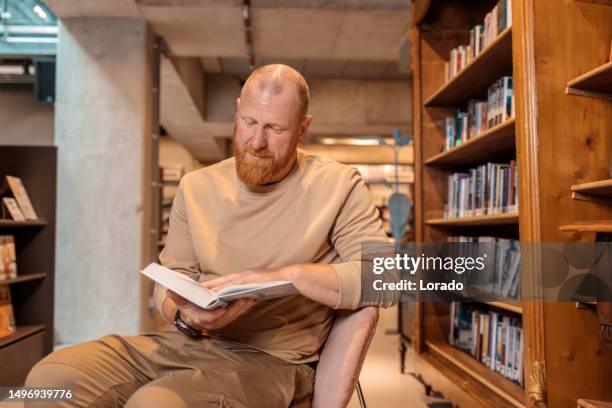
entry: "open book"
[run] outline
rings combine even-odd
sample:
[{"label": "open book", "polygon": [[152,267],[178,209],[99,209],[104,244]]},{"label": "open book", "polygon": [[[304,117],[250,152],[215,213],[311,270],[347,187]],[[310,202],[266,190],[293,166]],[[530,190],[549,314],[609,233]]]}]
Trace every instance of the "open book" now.
[{"label": "open book", "polygon": [[197,282],[183,274],[172,270],[155,263],[150,263],[141,273],[200,307],[207,310],[211,310],[220,307],[224,307],[232,301],[236,299],[247,297],[263,300],[273,299],[297,293],[297,291],[290,281],[279,281],[251,284],[237,285],[226,287],[217,293],[203,287]]}]

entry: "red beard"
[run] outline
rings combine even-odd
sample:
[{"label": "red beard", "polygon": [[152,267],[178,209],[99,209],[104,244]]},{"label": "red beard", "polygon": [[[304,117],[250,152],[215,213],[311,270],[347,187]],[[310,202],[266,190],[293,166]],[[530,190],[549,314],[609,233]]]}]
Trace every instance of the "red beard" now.
[{"label": "red beard", "polygon": [[[234,136],[233,152],[234,150],[236,172],[240,180],[248,187],[254,189],[265,184],[269,183],[286,167],[296,151],[297,143],[293,142],[293,145],[285,156],[275,159],[273,155],[267,148],[256,150],[249,146],[246,146],[242,149],[237,146]],[[256,158],[252,157],[251,155],[258,157]]]}]

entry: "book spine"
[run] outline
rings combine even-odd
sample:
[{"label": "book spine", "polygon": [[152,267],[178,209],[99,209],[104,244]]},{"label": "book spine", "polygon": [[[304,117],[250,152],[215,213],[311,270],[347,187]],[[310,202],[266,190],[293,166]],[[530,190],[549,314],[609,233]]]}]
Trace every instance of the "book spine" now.
[{"label": "book spine", "polygon": [[450,79],[451,78],[450,71],[450,66],[449,62],[445,62],[444,64],[445,78],[445,83],[447,83]]},{"label": "book spine", "polygon": [[489,328],[490,324],[490,314],[483,314],[484,321],[483,334],[483,349],[481,361],[486,365],[490,365],[490,353],[489,349],[490,339],[490,334],[489,336],[490,330]]},{"label": "book spine", "polygon": [[523,386],[523,377],[524,379],[523,370],[523,364],[524,360],[523,349],[524,351],[523,342],[523,332],[522,328],[517,328],[516,334],[517,334],[517,346],[519,351],[517,354],[517,360],[516,364],[517,368],[515,372],[515,380],[518,381],[521,386]]},{"label": "book spine", "polygon": [[506,23],[507,27],[511,26],[512,24],[512,1],[510,0],[506,0]]}]

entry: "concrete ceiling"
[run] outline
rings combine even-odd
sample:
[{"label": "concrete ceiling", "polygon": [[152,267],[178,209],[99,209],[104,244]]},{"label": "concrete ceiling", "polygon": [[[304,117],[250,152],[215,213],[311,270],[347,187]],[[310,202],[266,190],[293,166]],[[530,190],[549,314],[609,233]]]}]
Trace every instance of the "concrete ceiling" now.
[{"label": "concrete ceiling", "polygon": [[105,17],[128,18],[141,18],[142,15],[138,6],[134,0],[44,0],[46,4],[50,7],[54,14],[61,19],[75,17]]},{"label": "concrete ceiling", "polygon": [[[248,58],[242,14],[243,0],[44,0],[59,18],[84,17],[110,17],[146,19],[156,34],[163,37],[175,62],[165,58],[162,65],[161,122],[171,136],[180,141],[199,159],[208,161],[222,157],[224,148],[218,139],[232,134],[232,122],[209,120],[199,107],[189,83],[182,75],[181,66],[176,59],[198,60],[203,74],[222,74],[218,77],[235,78],[232,87],[240,86],[235,77],[244,79],[252,70]],[[406,31],[410,23],[410,0],[251,0],[252,47],[256,66],[271,63],[284,63],[298,69],[308,78],[339,78],[346,79],[407,80],[409,73],[400,71],[398,62]],[[395,125],[361,125],[347,130],[345,125],[315,125],[312,130],[320,134],[356,134],[390,132]],[[224,104],[233,108],[236,90],[224,91],[231,103]],[[210,90],[214,83],[209,83],[204,86]],[[403,61],[402,66],[410,65]]]},{"label": "concrete ceiling", "polygon": [[[355,65],[362,61],[397,61],[403,38],[409,23],[410,13],[407,7],[403,12],[396,9],[344,9],[332,8],[260,7],[252,5],[252,24],[253,50],[256,57],[262,59],[294,59],[339,61],[345,64],[350,61]],[[247,57],[241,11],[241,7],[212,5],[201,6],[151,5],[141,4],[141,11],[156,32],[163,37],[174,55],[226,58],[230,57]],[[162,0],[155,0],[158,5]]]},{"label": "concrete ceiling", "polygon": [[[251,12],[253,49],[257,64],[277,61],[281,59],[300,61],[297,65],[303,65],[315,73],[331,71],[332,75],[340,73],[341,77],[366,78],[370,76],[392,75],[398,71],[394,65],[384,63],[397,63],[406,30],[410,22],[410,0],[251,0]],[[192,56],[220,59],[220,67],[228,66],[231,73],[235,73],[235,62],[246,61],[247,55],[242,14],[242,0],[46,0],[53,12],[61,18],[78,17],[130,17],[145,18],[157,34],[163,37],[174,56]]]},{"label": "concrete ceiling", "polygon": [[[255,7],[283,8],[292,7],[296,8],[339,9],[370,10],[379,10],[383,9],[390,10],[404,10],[410,7],[410,0],[251,0],[251,5]],[[142,5],[157,5],[194,6],[232,6],[237,7],[242,5],[242,0],[137,0],[136,2]]]},{"label": "concrete ceiling", "polygon": [[[307,78],[342,78],[365,79],[408,79],[409,73],[401,72],[397,61],[365,61],[343,60],[284,58],[256,58],[255,66],[277,63],[288,65],[299,71]],[[202,57],[201,62],[206,73],[223,73],[240,77],[245,80],[252,70],[247,57],[228,57],[224,58]]]}]

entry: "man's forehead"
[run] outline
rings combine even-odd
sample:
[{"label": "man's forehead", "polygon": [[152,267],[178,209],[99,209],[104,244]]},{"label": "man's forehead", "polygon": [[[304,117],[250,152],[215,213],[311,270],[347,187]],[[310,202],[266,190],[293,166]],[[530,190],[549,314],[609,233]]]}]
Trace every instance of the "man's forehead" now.
[{"label": "man's forehead", "polygon": [[251,113],[262,112],[270,113],[271,115],[283,118],[288,115],[293,116],[296,108],[297,110],[298,99],[296,95],[293,95],[289,92],[285,92],[275,93],[274,90],[266,89],[258,90],[255,92],[245,92],[241,98],[240,103],[239,110],[243,113],[247,114]]},{"label": "man's forehead", "polygon": [[246,83],[241,93],[243,97],[248,96],[257,98],[261,100],[270,100],[274,98],[283,99],[299,98],[297,86],[289,81],[278,78],[272,79],[265,78],[261,79],[257,79]]}]

